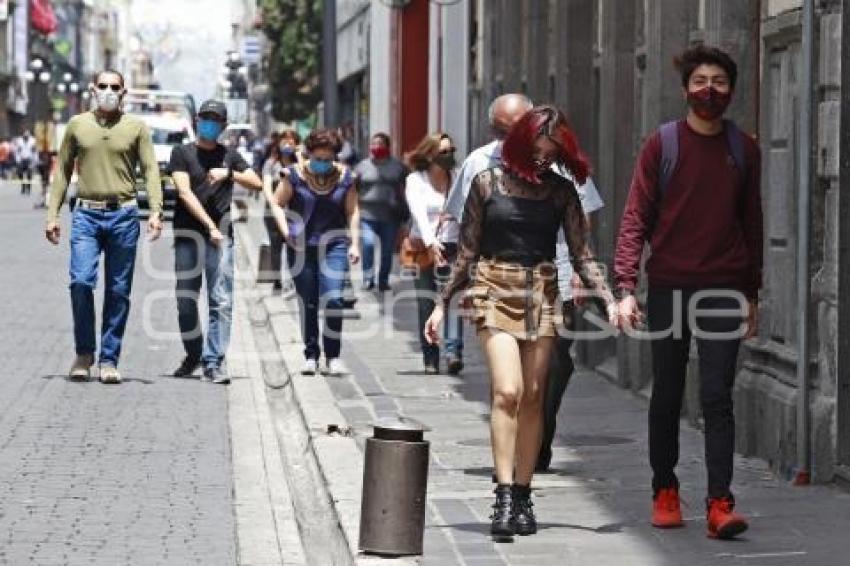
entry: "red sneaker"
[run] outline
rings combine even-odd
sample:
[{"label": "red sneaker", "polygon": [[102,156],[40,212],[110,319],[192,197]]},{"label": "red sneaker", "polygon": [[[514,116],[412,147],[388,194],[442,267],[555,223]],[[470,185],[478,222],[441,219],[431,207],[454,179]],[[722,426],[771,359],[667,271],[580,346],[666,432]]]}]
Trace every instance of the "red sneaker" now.
[{"label": "red sneaker", "polygon": [[657,528],[675,528],[684,526],[682,516],[678,491],[676,488],[665,488],[658,491],[653,503],[653,510],[651,524]]},{"label": "red sneaker", "polygon": [[741,516],[733,512],[734,507],[734,503],[731,498],[726,497],[724,498],[710,498],[707,503],[707,515],[708,537],[726,540],[731,539],[747,530],[748,524],[746,520]]}]

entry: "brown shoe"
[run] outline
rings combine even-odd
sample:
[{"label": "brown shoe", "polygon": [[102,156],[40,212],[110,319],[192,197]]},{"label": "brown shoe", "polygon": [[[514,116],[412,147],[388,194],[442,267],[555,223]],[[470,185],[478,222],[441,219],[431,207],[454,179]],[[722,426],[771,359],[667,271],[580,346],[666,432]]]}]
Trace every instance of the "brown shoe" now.
[{"label": "brown shoe", "polygon": [[76,358],[69,372],[69,379],[76,381],[84,381],[90,379],[90,369],[94,362],[94,358],[92,354],[81,354],[76,356]]},{"label": "brown shoe", "polygon": [[120,373],[118,369],[114,366],[110,365],[100,365],[100,382],[104,384],[119,384],[123,381]]}]

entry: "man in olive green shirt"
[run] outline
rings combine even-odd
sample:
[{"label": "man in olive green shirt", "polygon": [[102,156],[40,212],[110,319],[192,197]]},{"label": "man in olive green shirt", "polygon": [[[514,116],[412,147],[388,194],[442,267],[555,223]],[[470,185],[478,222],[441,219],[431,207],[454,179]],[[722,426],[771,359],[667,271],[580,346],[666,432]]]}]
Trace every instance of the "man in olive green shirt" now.
[{"label": "man in olive green shirt", "polygon": [[115,71],[101,71],[90,86],[97,109],[73,117],[68,124],[59,153],[57,170],[50,194],[46,230],[46,238],[55,245],[61,240],[58,216],[75,165],[78,172],[77,204],[73,213],[71,230],[70,285],[77,356],[70,372],[70,379],[88,379],[96,348],[94,296],[100,253],[105,255],[105,287],[100,352],[99,356],[100,380],[104,383],[120,383],[121,377],[117,367],[130,306],[130,296],[138,238],[140,233],[135,185],[137,164],[142,169],[151,206],[147,229],[150,240],[158,239],[162,228],[162,194],[158,169],[148,128],[140,119],[122,113],[120,106],[125,92],[123,76]]}]

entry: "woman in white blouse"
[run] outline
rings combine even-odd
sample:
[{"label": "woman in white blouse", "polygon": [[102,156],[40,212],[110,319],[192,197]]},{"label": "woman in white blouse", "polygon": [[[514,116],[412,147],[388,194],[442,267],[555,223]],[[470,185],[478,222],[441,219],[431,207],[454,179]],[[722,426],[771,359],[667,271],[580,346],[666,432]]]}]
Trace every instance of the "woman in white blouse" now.
[{"label": "woman in white blouse", "polygon": [[[420,240],[429,248],[435,261],[431,267],[420,269],[415,281],[420,327],[423,328],[433,308],[439,280],[447,277],[456,254],[456,243],[458,239],[458,224],[445,212],[445,202],[456,173],[455,147],[450,136],[440,131],[426,136],[408,157],[409,166],[413,172],[406,178],[405,193],[411,217],[410,240]],[[446,338],[446,353],[450,374],[459,372],[460,354],[457,350],[457,329],[462,328],[459,317],[447,317],[447,326],[453,322],[456,331]],[[439,374],[440,347],[428,343],[420,331],[425,374]]]}]

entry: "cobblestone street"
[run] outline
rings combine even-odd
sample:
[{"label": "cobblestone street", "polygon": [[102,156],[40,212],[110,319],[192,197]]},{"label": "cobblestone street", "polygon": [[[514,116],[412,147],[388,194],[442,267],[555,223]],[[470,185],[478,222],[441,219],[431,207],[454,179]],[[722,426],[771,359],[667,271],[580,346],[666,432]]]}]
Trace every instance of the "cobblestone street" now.
[{"label": "cobblestone street", "polygon": [[[65,377],[73,359],[71,313],[67,287],[68,223],[63,223],[62,244],[54,248],[43,237],[43,211],[33,211],[32,200],[19,196],[16,186],[0,184],[0,252],[0,296],[3,325],[0,400],[0,563],[16,566],[27,564],[233,564],[236,558],[226,389],[195,380],[178,380],[167,376],[182,358],[182,346],[173,334],[176,328],[171,271],[173,255],[167,239],[140,245],[131,313],[121,364],[126,383],[113,388],[94,381],[72,384]],[[168,339],[150,338],[143,324],[146,298],[151,326]],[[152,277],[143,264],[146,249],[153,265],[163,277]]]}]

